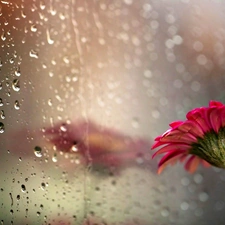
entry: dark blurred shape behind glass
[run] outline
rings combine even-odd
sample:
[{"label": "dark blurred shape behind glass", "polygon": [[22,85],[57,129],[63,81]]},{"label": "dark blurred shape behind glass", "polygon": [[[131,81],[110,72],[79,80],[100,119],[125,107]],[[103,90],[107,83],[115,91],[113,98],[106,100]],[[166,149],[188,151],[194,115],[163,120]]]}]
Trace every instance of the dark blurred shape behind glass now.
[{"label": "dark blurred shape behind glass", "polygon": [[225,190],[224,192],[225,171],[214,168],[200,168],[193,174],[188,173],[178,164],[165,170],[161,175],[157,175],[157,160],[151,160],[152,153],[150,149],[155,137],[167,129],[169,123],[175,120],[183,120],[187,111],[207,104],[210,99],[218,100],[225,103],[225,84],[224,80],[225,58],[225,20],[224,15],[225,5],[223,1],[177,0],[162,1],[154,0],[114,0],[110,1],[66,0],[37,1],[33,0],[0,0],[0,177],[0,224],[82,224],[151,225],[224,224]]}]

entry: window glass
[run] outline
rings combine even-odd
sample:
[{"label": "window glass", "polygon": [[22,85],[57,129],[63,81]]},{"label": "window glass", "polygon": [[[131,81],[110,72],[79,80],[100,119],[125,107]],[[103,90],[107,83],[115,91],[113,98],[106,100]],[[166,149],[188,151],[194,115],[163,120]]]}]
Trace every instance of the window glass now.
[{"label": "window glass", "polygon": [[48,0],[0,0],[0,184],[0,224],[94,224],[137,225],[156,224],[160,225],[177,224],[223,224],[225,220],[223,212],[225,196],[224,189],[225,174],[223,170],[212,167],[206,169],[200,166],[194,174],[189,174],[179,163],[164,170],[162,174],[157,175],[157,165],[159,158],[152,159],[153,152],[151,148],[155,137],[167,130],[170,122],[184,119],[188,110],[208,104],[211,99],[225,102],[224,75],[225,62],[224,51],[225,42],[224,15],[225,6],[223,1],[177,0],[162,1],[154,0],[114,0],[110,1],[96,0]]}]

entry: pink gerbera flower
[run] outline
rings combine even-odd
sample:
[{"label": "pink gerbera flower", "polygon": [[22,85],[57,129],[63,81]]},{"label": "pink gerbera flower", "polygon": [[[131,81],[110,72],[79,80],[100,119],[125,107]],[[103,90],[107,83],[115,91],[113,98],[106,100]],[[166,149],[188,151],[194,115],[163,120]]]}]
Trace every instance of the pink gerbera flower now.
[{"label": "pink gerbera flower", "polygon": [[158,147],[162,147],[158,151],[154,153],[153,158],[157,155],[164,154],[160,161],[158,165],[158,173],[161,173],[164,168],[169,164],[173,164],[178,161],[185,162],[185,169],[190,172],[194,172],[199,164],[206,166],[212,165],[221,168],[225,168],[225,105],[219,102],[215,101],[210,101],[208,107],[204,107],[196,108],[187,113],[185,121],[176,121],[171,123],[170,128],[163,134],[155,138],[155,142],[152,147],[153,150]]}]

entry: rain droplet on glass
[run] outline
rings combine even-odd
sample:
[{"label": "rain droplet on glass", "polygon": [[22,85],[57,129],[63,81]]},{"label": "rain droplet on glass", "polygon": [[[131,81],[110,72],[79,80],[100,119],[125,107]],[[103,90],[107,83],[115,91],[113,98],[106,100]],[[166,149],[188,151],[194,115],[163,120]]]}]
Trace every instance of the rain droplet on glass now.
[{"label": "rain droplet on glass", "polygon": [[6,40],[6,36],[4,30],[1,36],[2,41],[5,41]]},{"label": "rain droplet on glass", "polygon": [[10,4],[10,1],[2,0],[1,1],[1,3],[4,4]]},{"label": "rain droplet on glass", "polygon": [[5,119],[5,115],[4,110],[1,110],[0,113],[0,117],[1,119]]},{"label": "rain droplet on glass", "polygon": [[71,151],[74,152],[78,152],[78,148],[76,144],[75,144],[71,147]]},{"label": "rain droplet on glass", "polygon": [[10,58],[9,61],[12,65],[14,62],[14,58]]},{"label": "rain droplet on glass", "polygon": [[15,71],[15,75],[19,77],[21,74],[20,68],[19,65]]},{"label": "rain droplet on glass", "polygon": [[23,183],[21,186],[21,190],[22,192],[26,192],[26,187]]},{"label": "rain droplet on glass", "polygon": [[40,157],[42,157],[42,148],[38,146],[35,146],[34,151],[35,156]]},{"label": "rain droplet on glass", "polygon": [[43,10],[44,10],[46,6],[44,2],[42,0],[40,3],[40,9]]},{"label": "rain droplet on glass", "polygon": [[57,162],[58,161],[57,156],[57,154],[54,154],[52,158],[52,159],[53,162]]},{"label": "rain droplet on glass", "polygon": [[16,100],[14,104],[14,108],[17,110],[21,109],[20,108],[20,104],[18,100]]},{"label": "rain droplet on glass", "polygon": [[29,56],[32,58],[38,58],[38,54],[37,51],[36,51],[32,49],[29,53]]},{"label": "rain droplet on glass", "polygon": [[3,101],[0,97],[0,106],[3,106]]},{"label": "rain droplet on glass", "polygon": [[14,79],[12,85],[13,90],[18,92],[20,89],[20,83],[19,79]]},{"label": "rain droplet on glass", "polygon": [[37,26],[36,25],[32,25],[31,27],[31,31],[34,32],[38,31],[37,30]]},{"label": "rain droplet on glass", "polygon": [[46,185],[43,181],[41,184],[41,189],[44,190],[45,190],[46,186]]},{"label": "rain droplet on glass", "polygon": [[52,106],[52,99],[49,99],[48,101],[48,105],[51,106]]},{"label": "rain droplet on glass", "polygon": [[66,125],[64,124],[60,126],[60,130],[64,132],[68,131],[67,130]]},{"label": "rain droplet on glass", "polygon": [[54,44],[54,40],[51,38],[49,29],[46,30],[47,40],[48,44]]},{"label": "rain droplet on glass", "polygon": [[5,129],[4,125],[1,121],[0,123],[0,133],[4,133]]}]

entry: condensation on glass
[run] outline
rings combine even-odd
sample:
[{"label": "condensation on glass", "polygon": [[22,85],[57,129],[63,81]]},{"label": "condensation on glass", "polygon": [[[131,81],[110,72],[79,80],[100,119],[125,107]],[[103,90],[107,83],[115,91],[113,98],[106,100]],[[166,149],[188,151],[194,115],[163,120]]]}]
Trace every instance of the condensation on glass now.
[{"label": "condensation on glass", "polygon": [[207,169],[199,168],[195,174],[189,174],[179,165],[167,168],[161,175],[157,175],[157,160],[152,160],[151,146],[155,137],[167,129],[170,121],[184,119],[186,111],[207,104],[210,99],[225,101],[224,77],[225,61],[225,33],[224,2],[219,0],[206,1],[192,0],[161,1],[155,0],[114,0],[110,1],[62,0],[0,0],[0,167],[0,224],[98,224],[135,225],[158,224],[162,225],[175,224],[221,224],[225,222],[224,216],[225,196],[224,190],[225,174],[223,170],[212,168]]}]

